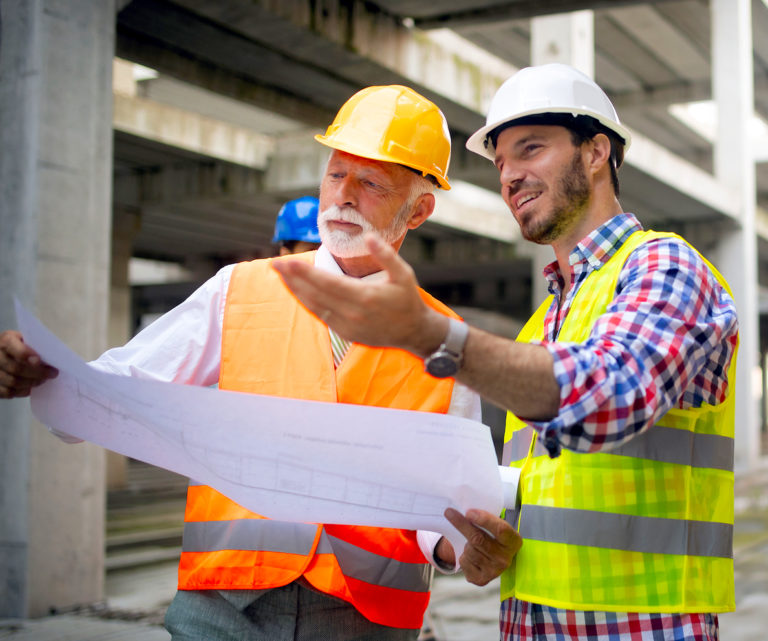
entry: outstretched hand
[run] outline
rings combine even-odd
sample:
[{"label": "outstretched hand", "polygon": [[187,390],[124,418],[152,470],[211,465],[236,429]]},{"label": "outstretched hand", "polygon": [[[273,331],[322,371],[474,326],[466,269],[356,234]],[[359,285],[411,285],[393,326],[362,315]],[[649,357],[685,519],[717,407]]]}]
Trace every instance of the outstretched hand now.
[{"label": "outstretched hand", "polygon": [[45,381],[58,375],[58,370],[44,363],[37,353],[24,342],[21,334],[13,330],[8,330],[0,333],[0,398],[12,398],[28,396],[32,388],[39,385]]},{"label": "outstretched hand", "polygon": [[467,538],[467,543],[459,560],[459,564],[468,582],[482,586],[499,576],[509,565],[522,544],[522,539],[516,530],[504,520],[486,511],[469,509],[465,515],[449,507],[445,512],[446,518]]},{"label": "outstretched hand", "polygon": [[424,356],[437,347],[447,332],[447,318],[434,311],[422,301],[413,269],[389,246],[373,234],[366,236],[366,243],[372,257],[381,267],[387,278],[371,281],[330,274],[300,261],[283,260],[273,263],[274,269],[279,272],[286,285],[306,308],[328,325],[343,338],[368,345],[397,347]]}]

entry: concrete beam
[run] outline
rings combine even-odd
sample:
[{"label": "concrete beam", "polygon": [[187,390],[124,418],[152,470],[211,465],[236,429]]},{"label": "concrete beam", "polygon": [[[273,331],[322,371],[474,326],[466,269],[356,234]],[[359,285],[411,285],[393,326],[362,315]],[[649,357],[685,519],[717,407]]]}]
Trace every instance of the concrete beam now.
[{"label": "concrete beam", "polygon": [[594,10],[641,4],[660,4],[669,0],[549,0],[545,4],[538,0],[520,0],[503,3],[488,3],[484,7],[441,12],[439,3],[426,9],[421,17],[412,15],[413,11],[406,0],[389,0],[382,4],[401,16],[412,16],[415,25],[423,29],[443,27],[453,28],[475,24],[480,24],[504,20],[517,20],[585,10]]},{"label": "concrete beam", "polygon": [[[452,52],[452,44],[403,27],[393,16],[374,12],[361,2],[327,2],[315,4],[303,0],[257,5],[237,0],[210,3],[203,0],[178,0],[174,3],[136,0],[121,13],[119,27],[122,37],[137,42],[174,68],[177,74],[191,69],[203,76],[218,65],[225,76],[244,78],[244,84],[276,83],[277,90],[320,109],[333,110],[323,124],[327,125],[336,109],[357,87],[377,82],[407,82],[431,96],[446,112],[454,137],[450,176],[496,190],[499,181],[491,164],[463,150],[464,136],[483,124],[484,102],[503,79],[498,67],[486,72],[478,61],[468,61]],[[624,171],[630,182],[633,176],[642,176],[640,192],[651,182],[671,191],[679,190],[693,210],[700,201],[707,213],[732,217],[732,203],[710,176],[694,168],[638,135],[626,162],[633,171]],[[297,150],[279,149],[267,171],[265,189],[278,192],[314,188],[324,160],[317,159],[311,139]],[[151,42],[167,44],[166,51],[184,51],[189,61],[152,48]],[[204,51],[198,45],[202,34],[210,38]],[[187,31],[178,29],[174,20],[183,20]],[[658,172],[660,165],[682,171]],[[696,184],[712,185],[712,189],[702,190]],[[270,77],[261,75],[266,67]]]},{"label": "concrete beam", "polygon": [[261,173],[247,168],[216,161],[204,162],[190,162],[184,164],[176,163],[154,168],[149,171],[141,171],[117,174],[114,178],[114,203],[120,207],[137,209],[147,205],[179,205],[193,203],[202,207],[207,202],[226,200],[231,201],[245,201],[256,198],[264,194],[263,177]]},{"label": "concrete beam", "polygon": [[122,94],[114,94],[113,123],[115,130],[127,133],[206,156],[261,170],[266,169],[268,158],[273,149],[273,139],[247,129],[202,116],[196,113],[144,99]]},{"label": "concrete beam", "polygon": [[279,113],[284,116],[304,123],[308,126],[324,127],[331,122],[338,107],[323,107],[304,98],[261,84],[256,83],[215,64],[180,54],[177,50],[161,45],[156,41],[134,32],[127,33],[124,28],[122,33],[118,32],[116,40],[116,56],[144,65],[168,76],[262,109]]},{"label": "concrete beam", "polygon": [[[146,171],[117,174],[114,179],[114,201],[118,206],[139,209],[169,207],[194,206],[197,211],[207,206],[218,208],[223,202],[247,204],[258,211],[260,201],[266,203],[267,216],[264,224],[272,225],[275,208],[273,203],[295,195],[316,193],[328,158],[329,150],[312,139],[311,134],[300,136],[284,136],[275,143],[276,152],[271,157],[266,174],[223,162],[190,162],[183,164],[176,163]],[[438,206],[430,221],[436,224],[476,235],[514,243],[519,237],[519,233],[500,195],[454,181],[455,189],[448,192],[437,191]]]},{"label": "concrete beam", "polygon": [[[409,84],[440,104],[452,128],[469,134],[482,124],[485,102],[509,73],[494,72],[463,59],[460,53],[450,51],[424,34],[410,31],[389,15],[372,12],[363,1],[310,3],[305,0],[292,0],[268,6],[234,0],[212,3],[201,0],[178,0],[173,4],[136,0],[121,13],[117,31],[127,38],[139,37],[167,44],[169,48],[189,52],[191,58],[205,61],[297,96],[303,96],[314,104],[335,110],[357,89],[372,84]],[[198,48],[202,37],[211,45],[204,52]],[[174,27],[182,21],[186,29]]]},{"label": "concrete beam", "polygon": [[636,132],[631,131],[632,144],[625,160],[625,164],[662,183],[671,187],[677,192],[699,202],[708,210],[734,220],[738,217],[738,201],[733,190],[708,173],[670,152],[660,145]]},{"label": "concrete beam", "polygon": [[[516,243],[520,238],[519,228],[499,194],[486,193],[481,197],[473,196],[479,189],[457,185],[450,192],[436,190],[436,210],[430,218],[430,222],[454,229],[508,243]],[[461,194],[467,188],[471,188],[464,198]]]}]

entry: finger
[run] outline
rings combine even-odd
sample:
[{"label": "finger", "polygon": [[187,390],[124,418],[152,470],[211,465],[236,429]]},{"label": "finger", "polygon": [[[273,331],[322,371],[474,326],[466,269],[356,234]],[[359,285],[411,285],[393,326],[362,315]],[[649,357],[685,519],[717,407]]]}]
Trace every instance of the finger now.
[{"label": "finger", "polygon": [[17,331],[9,330],[0,334],[0,353],[11,362],[22,362],[32,357],[36,357],[39,360],[37,353],[24,342],[21,334]]},{"label": "finger", "polygon": [[488,512],[477,510],[469,510],[466,516],[451,508],[445,510],[445,517],[466,537],[468,543],[464,550],[465,561],[471,562],[477,565],[503,569],[522,545],[522,540],[518,533],[506,522]]},{"label": "finger", "polygon": [[476,528],[471,521],[458,511],[450,507],[445,510],[444,514],[448,521],[468,539],[476,532]]},{"label": "finger", "polygon": [[31,379],[25,379],[13,376],[3,371],[0,371],[0,398],[12,398],[28,396],[33,385]]},{"label": "finger", "polygon": [[43,362],[37,353],[24,342],[20,333],[13,331],[7,331],[0,334],[0,370],[12,376],[22,379],[29,379],[33,382],[46,380],[57,374],[57,370]]},{"label": "finger", "polygon": [[386,243],[377,235],[373,233],[368,233],[365,238],[366,244],[373,258],[378,262],[381,267],[388,275],[389,280],[394,283],[403,283],[414,280],[413,270],[407,262],[402,259],[392,246]]},{"label": "finger", "polygon": [[472,509],[467,512],[466,517],[469,522],[487,531],[503,546],[508,548],[514,547],[516,551],[520,547],[522,540],[518,532],[506,521],[486,511]]},{"label": "finger", "polygon": [[473,524],[472,522],[459,512],[451,508],[447,508],[445,512],[445,516],[454,526],[460,532],[466,537],[467,544],[464,548],[462,557],[465,561],[470,561],[474,564],[478,565],[494,556],[493,547],[495,543],[494,539],[490,535]]},{"label": "finger", "polygon": [[0,350],[0,371],[19,379],[28,379],[34,382],[39,380],[41,382],[58,374],[58,370],[43,362],[37,354],[32,351],[27,357],[16,358],[12,358]]},{"label": "finger", "polygon": [[58,370],[44,365],[38,374],[32,376],[14,375],[0,369],[0,398],[11,398],[28,396],[32,388],[40,385],[50,378],[55,378],[58,374]]}]

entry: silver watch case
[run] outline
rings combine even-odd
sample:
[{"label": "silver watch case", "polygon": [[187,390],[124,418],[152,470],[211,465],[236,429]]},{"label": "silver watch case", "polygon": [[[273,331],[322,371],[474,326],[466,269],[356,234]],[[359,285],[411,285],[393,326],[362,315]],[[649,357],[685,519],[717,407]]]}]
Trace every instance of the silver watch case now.
[{"label": "silver watch case", "polygon": [[466,323],[449,317],[449,331],[444,341],[436,351],[424,359],[425,371],[436,378],[445,378],[455,375],[461,366],[463,359],[463,352],[469,329]]}]

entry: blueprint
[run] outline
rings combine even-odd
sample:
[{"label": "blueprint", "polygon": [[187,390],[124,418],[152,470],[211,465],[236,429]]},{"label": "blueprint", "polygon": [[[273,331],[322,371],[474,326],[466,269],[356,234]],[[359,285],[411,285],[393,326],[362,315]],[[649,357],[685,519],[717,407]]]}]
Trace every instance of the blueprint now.
[{"label": "blueprint", "polygon": [[59,376],[34,389],[31,398],[33,415],[48,427],[128,456],[172,471],[211,486],[243,506],[262,515],[279,520],[349,524],[429,530],[446,535],[457,550],[463,549],[465,539],[442,515],[447,506],[463,512],[472,507],[498,514],[505,504],[512,506],[516,490],[514,471],[499,469],[488,426],[471,420],[432,413],[279,398],[137,379],[101,372],[89,366],[17,303],[17,317],[25,340],[45,361],[59,369]]}]

